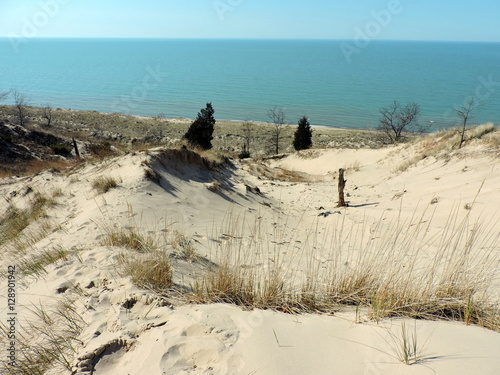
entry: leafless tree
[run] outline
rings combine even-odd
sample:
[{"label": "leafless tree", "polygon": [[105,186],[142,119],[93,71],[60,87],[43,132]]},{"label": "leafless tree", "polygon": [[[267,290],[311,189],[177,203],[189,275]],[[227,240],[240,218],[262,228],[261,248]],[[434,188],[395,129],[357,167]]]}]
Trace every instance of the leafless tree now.
[{"label": "leafless tree", "polygon": [[[398,101],[394,100],[391,106],[385,108],[381,108],[379,111],[381,115],[379,129],[387,135],[392,143],[400,141],[403,137],[403,132],[409,131],[418,126],[417,122],[420,111],[418,104],[414,103],[410,103],[403,107]],[[418,129],[422,131],[422,128]]]},{"label": "leafless tree", "polygon": [[23,126],[27,123],[28,117],[28,109],[29,101],[25,95],[16,91],[13,92],[15,106],[17,111],[17,115],[19,123],[19,125]]},{"label": "leafless tree", "polygon": [[286,116],[285,111],[281,108],[275,106],[267,112],[267,116],[273,121],[274,127],[272,135],[273,145],[275,149],[275,153],[278,154],[279,152],[279,143],[282,137],[281,134],[284,128],[286,120]]},{"label": "leafless tree", "polygon": [[4,99],[7,98],[10,93],[10,91],[6,91],[4,92],[0,92],[0,101],[6,100]]},{"label": "leafless tree", "polygon": [[460,133],[461,137],[459,145],[460,149],[465,141],[465,133],[467,122],[471,117],[471,112],[476,108],[475,101],[474,97],[471,97],[465,104],[461,106],[456,108],[455,111],[457,115],[461,120],[462,124],[462,127]]},{"label": "leafless tree", "polygon": [[250,157],[250,153],[251,143],[253,142],[254,134],[254,125],[249,121],[245,121],[242,125],[243,139],[244,141],[243,146],[243,150],[241,154],[244,158],[249,157]]},{"label": "leafless tree", "polygon": [[[0,92],[0,102],[6,99],[10,93],[10,91],[6,91],[4,92]],[[0,112],[0,116],[2,114],[1,110]]]},{"label": "leafless tree", "polygon": [[43,108],[42,113],[42,117],[47,120],[47,127],[50,127],[51,125],[52,120],[53,116],[52,110],[53,108],[49,105],[47,105]]}]

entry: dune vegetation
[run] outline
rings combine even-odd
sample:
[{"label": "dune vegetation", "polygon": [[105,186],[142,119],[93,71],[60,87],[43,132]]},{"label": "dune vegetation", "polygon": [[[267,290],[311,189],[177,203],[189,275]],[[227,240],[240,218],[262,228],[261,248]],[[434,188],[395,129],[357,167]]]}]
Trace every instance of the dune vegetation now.
[{"label": "dune vegetation", "polygon": [[[15,263],[20,281],[17,291],[24,302],[16,307],[21,315],[17,329],[18,373],[3,361],[0,367],[5,374],[92,373],[121,372],[119,357],[135,364],[143,346],[151,345],[175,359],[163,368],[215,371],[234,359],[233,345],[246,354],[242,326],[235,317],[256,313],[263,321],[251,331],[255,336],[265,321],[273,322],[273,339],[283,348],[275,328],[292,317],[306,323],[311,316],[339,325],[346,321],[376,330],[394,323],[398,328],[368,334],[366,345],[406,365],[423,363],[432,368],[434,357],[426,354],[422,330],[416,325],[436,321],[438,332],[449,326],[488,330],[474,332],[484,351],[498,343],[498,336],[486,336],[500,330],[500,302],[498,213],[492,202],[498,201],[500,133],[492,123],[466,129],[463,148],[458,128],[413,138],[406,143],[384,146],[367,132],[315,129],[312,149],[268,156],[262,133],[257,130],[250,150],[255,157],[239,159],[245,135],[243,124],[217,124],[211,151],[192,149],[175,135],[187,129],[187,121],[55,110],[52,125],[63,127],[65,140],[76,137],[81,158],[66,159],[60,155],[50,160],[66,166],[54,168],[50,162],[30,176],[31,168],[4,167],[0,187],[0,242],[2,269]],[[336,207],[339,168],[346,170],[348,207]],[[194,340],[216,341],[220,351],[205,356]],[[172,336],[186,341],[186,353],[173,349]],[[240,354],[242,374],[253,371],[245,354]],[[137,131],[160,132],[150,139],[131,133],[135,126]],[[170,339],[160,340],[152,332],[164,332]],[[111,139],[118,128],[123,129],[123,138]],[[3,323],[2,346],[9,328]],[[364,353],[365,361],[374,361],[371,353]],[[464,362],[450,360],[456,370]],[[9,278],[2,270],[2,281]],[[209,325],[207,316],[215,316]]]}]

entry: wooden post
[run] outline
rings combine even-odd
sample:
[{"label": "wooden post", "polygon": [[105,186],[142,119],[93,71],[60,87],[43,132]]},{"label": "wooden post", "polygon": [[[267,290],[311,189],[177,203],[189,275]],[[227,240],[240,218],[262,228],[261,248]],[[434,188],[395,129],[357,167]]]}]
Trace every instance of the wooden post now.
[{"label": "wooden post", "polygon": [[345,184],[347,180],[344,179],[344,172],[345,172],[343,168],[339,168],[339,179],[338,188],[339,198],[338,202],[337,207],[346,207],[347,205],[344,198],[344,192]]},{"label": "wooden post", "polygon": [[74,138],[72,138],[72,140],[75,152],[76,157],[79,159],[81,158],[80,155],[77,144]]}]

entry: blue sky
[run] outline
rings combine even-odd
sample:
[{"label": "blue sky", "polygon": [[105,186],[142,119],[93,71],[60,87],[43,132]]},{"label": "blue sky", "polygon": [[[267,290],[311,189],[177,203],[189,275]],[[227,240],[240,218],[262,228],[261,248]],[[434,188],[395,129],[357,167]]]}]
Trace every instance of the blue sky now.
[{"label": "blue sky", "polygon": [[0,37],[87,37],[222,38],[288,38],[321,39],[354,39],[365,33],[372,39],[407,40],[488,41],[500,42],[500,0],[486,0],[465,1],[457,0],[369,0],[363,1],[331,0],[142,0],[0,0]]}]

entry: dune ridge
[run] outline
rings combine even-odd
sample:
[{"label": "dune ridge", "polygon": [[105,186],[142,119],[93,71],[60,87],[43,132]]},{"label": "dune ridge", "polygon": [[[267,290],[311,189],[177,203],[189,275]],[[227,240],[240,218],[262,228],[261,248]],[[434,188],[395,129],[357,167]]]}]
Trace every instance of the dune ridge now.
[{"label": "dune ridge", "polygon": [[[471,129],[466,147],[457,150],[453,132],[434,133],[415,143],[376,149],[315,149],[268,159],[238,160],[182,148],[160,147],[82,163],[68,170],[48,170],[33,176],[3,178],[1,184],[2,271],[16,264],[19,321],[17,355],[21,370],[14,371],[3,361],[2,372],[21,374],[253,374],[325,374],[334,371],[356,374],[497,373],[500,368],[499,345],[499,240],[498,211],[500,178],[498,130]],[[337,170],[345,167],[349,208],[336,208]],[[101,190],[98,179],[109,179]],[[7,285],[2,281],[2,296]]]}]

